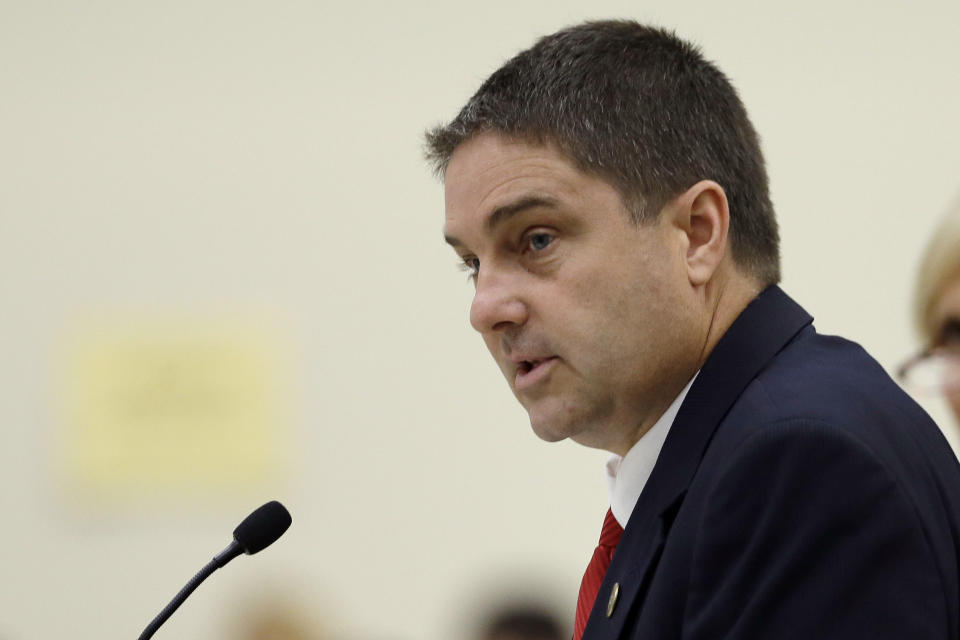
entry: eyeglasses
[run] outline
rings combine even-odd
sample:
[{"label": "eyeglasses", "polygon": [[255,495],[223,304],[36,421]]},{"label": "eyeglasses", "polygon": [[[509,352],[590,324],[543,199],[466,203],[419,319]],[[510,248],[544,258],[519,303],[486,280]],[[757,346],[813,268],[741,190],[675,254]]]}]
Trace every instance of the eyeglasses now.
[{"label": "eyeglasses", "polygon": [[932,395],[947,394],[960,391],[960,346],[940,346],[926,349],[908,360],[897,370],[897,379],[911,390],[923,395]]}]

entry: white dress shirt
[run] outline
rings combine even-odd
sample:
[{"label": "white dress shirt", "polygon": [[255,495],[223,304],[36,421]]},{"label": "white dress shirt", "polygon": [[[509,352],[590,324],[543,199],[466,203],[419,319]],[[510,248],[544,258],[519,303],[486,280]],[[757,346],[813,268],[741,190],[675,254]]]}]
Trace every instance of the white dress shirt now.
[{"label": "white dress shirt", "polygon": [[669,431],[683,401],[697,376],[695,374],[660,418],[656,422],[623,457],[613,454],[608,460],[605,468],[611,510],[618,523],[625,528],[629,518],[645,485],[651,474]]}]

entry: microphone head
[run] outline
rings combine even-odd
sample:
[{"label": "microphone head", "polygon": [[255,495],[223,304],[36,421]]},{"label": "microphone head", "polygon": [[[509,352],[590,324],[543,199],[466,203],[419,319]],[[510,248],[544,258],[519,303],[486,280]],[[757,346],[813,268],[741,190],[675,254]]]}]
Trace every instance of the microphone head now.
[{"label": "microphone head", "polygon": [[290,526],[292,519],[286,508],[280,502],[272,501],[261,506],[244,519],[233,532],[234,539],[242,548],[244,552],[249,555],[257,553],[277,540]]}]

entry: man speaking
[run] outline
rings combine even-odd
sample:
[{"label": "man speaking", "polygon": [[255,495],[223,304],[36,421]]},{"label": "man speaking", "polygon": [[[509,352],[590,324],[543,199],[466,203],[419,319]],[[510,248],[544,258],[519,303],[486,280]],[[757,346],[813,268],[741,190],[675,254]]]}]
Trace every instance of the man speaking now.
[{"label": "man speaking", "polygon": [[445,235],[475,283],[470,322],[483,339],[541,439],[567,439],[610,451],[610,508],[580,588],[575,639],[924,639],[960,637],[960,555],[960,466],[937,428],[857,344],[816,333],[810,316],[779,288],[778,233],[757,136],[729,80],[695,48],[668,32],[625,21],[584,23],[543,38],[492,74],[451,123],[427,133],[428,155],[446,183]]}]

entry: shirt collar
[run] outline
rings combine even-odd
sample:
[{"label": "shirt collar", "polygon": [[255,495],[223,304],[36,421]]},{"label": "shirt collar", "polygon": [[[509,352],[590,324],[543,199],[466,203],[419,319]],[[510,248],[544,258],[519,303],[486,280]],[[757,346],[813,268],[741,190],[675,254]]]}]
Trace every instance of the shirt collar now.
[{"label": "shirt collar", "polygon": [[651,473],[665,441],[666,437],[687,394],[697,376],[696,373],[674,400],[664,413],[656,422],[623,457],[614,454],[608,459],[605,469],[611,510],[618,523],[625,528],[628,520]]}]

